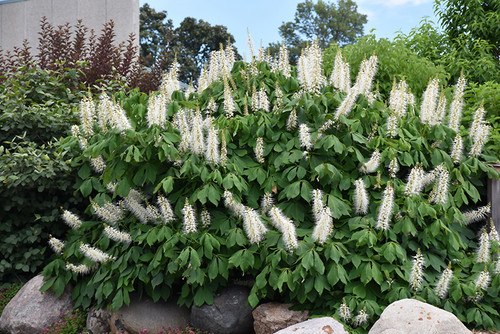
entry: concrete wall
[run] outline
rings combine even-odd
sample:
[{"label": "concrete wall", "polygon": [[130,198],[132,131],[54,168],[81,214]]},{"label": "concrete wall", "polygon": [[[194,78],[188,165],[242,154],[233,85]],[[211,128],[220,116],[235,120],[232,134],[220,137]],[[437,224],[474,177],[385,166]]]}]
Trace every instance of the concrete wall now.
[{"label": "concrete wall", "polygon": [[115,25],[115,44],[128,40],[130,33],[135,33],[138,45],[139,27],[139,0],[22,0],[18,1],[10,0],[3,3],[0,0],[0,48],[4,50],[12,50],[14,46],[21,46],[25,38],[28,40],[32,50],[36,50],[40,29],[40,21],[43,16],[47,17],[48,22],[55,26],[62,25],[68,22],[74,27],[78,19],[82,19],[82,23],[90,29],[94,30],[99,36],[104,23],[112,19]]},{"label": "concrete wall", "polygon": [[[492,204],[491,211],[491,217],[493,221],[498,232],[500,232],[500,179],[496,180],[497,179],[488,179],[488,201]],[[500,164],[493,164],[496,170],[500,172]]]}]

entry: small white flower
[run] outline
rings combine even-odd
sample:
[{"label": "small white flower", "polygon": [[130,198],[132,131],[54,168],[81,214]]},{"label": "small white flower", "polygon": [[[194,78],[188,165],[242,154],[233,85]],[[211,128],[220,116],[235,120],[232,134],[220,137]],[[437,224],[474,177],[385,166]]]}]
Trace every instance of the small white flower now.
[{"label": "small white flower", "polygon": [[315,227],[313,231],[312,238],[319,243],[323,244],[331,233],[333,229],[333,222],[330,208],[327,206],[322,209],[322,210],[316,222]]},{"label": "small white flower", "polygon": [[79,265],[77,266],[73,264],[67,262],[66,265],[66,270],[73,272],[77,274],[83,275],[89,273],[92,269],[92,268],[84,264]]},{"label": "small white flower", "polygon": [[109,202],[105,202],[103,206],[99,205],[90,198],[91,205],[96,215],[100,218],[112,225],[115,225],[119,221],[123,219],[124,215],[123,211],[120,206]]},{"label": "small white flower", "polygon": [[166,120],[167,106],[167,97],[163,94],[155,95],[151,94],[149,98],[147,112],[146,116],[148,123],[149,128],[154,125],[157,125],[161,127],[165,124]]},{"label": "small white flower", "polygon": [[228,81],[226,77],[224,77],[224,110],[227,118],[232,118],[234,115],[235,110],[236,112],[235,104],[234,100],[232,96],[232,91],[229,85]]},{"label": "small white flower", "polygon": [[351,317],[352,317],[350,308],[347,304],[345,298],[344,298],[342,303],[339,309],[339,315],[341,319],[342,320],[347,323],[351,321]]},{"label": "small white flower", "polygon": [[439,80],[436,75],[435,79],[429,80],[428,86],[423,94],[421,107],[420,112],[420,118],[422,123],[427,124],[433,125],[438,123],[436,114],[436,110],[438,102],[439,90]]},{"label": "small white flower", "polygon": [[88,138],[94,135],[93,127],[95,116],[95,104],[91,96],[85,96],[80,103],[80,119],[83,129],[83,135]]},{"label": "small white flower", "polygon": [[247,236],[251,244],[255,243],[257,244],[262,241],[267,230],[260,217],[256,210],[250,208],[246,208],[243,217],[244,229]]},{"label": "small white flower", "polygon": [[465,220],[465,225],[467,225],[484,220],[488,217],[491,211],[491,203],[488,203],[486,206],[480,207],[476,210],[470,211],[463,213],[463,216]]},{"label": "small white flower", "polygon": [[165,224],[175,220],[175,216],[170,204],[167,198],[161,195],[157,195],[157,203],[160,210],[161,217],[163,221]]},{"label": "small white flower", "polygon": [[323,193],[320,189],[316,189],[312,191],[312,202],[313,200],[312,210],[315,221],[318,222],[321,216],[322,212],[324,208],[323,201]]},{"label": "small white flower", "polygon": [[231,210],[238,218],[242,218],[245,213],[246,209],[244,205],[240,203],[235,200],[233,195],[229,190],[225,190],[223,195],[224,199],[224,203],[225,207]]},{"label": "small white flower", "polygon": [[360,172],[364,174],[368,174],[373,172],[376,171],[380,164],[380,160],[381,156],[379,151],[377,148],[372,154],[370,160],[367,162],[362,164],[361,169],[360,167]]},{"label": "small white flower", "polygon": [[296,234],[296,229],[294,223],[288,218],[287,218],[279,208],[275,206],[273,206],[270,211],[270,215],[271,221],[274,227],[279,230],[282,234],[283,240],[288,251],[291,252],[298,247],[298,242]]},{"label": "small white flower", "polygon": [[255,151],[256,160],[261,164],[265,162],[264,157],[264,150],[263,139],[262,137],[258,137],[256,140],[256,146],[254,151]]},{"label": "small white flower", "polygon": [[49,244],[55,253],[59,255],[62,255],[64,246],[64,242],[54,237],[51,236],[53,235],[49,235],[50,237]]},{"label": "small white flower", "polygon": [[219,148],[219,143],[218,132],[215,128],[210,118],[209,117],[210,123],[208,128],[207,143],[205,153],[205,159],[209,162],[215,165],[218,165],[220,161]]},{"label": "small white flower", "polygon": [[64,210],[62,217],[65,223],[73,229],[79,229],[82,224],[82,222],[77,215],[74,214],[67,210]]},{"label": "small white flower", "polygon": [[392,178],[396,178],[397,174],[397,173],[399,170],[399,165],[396,157],[394,157],[391,161],[388,168],[389,168],[390,177]]},{"label": "small white flower", "polygon": [[220,164],[223,166],[225,166],[227,161],[227,152],[225,135],[223,133],[222,135],[221,147],[220,154]]},{"label": "small white flower", "polygon": [[312,149],[313,145],[311,141],[311,139],[308,126],[305,124],[300,124],[299,129],[299,139],[301,143],[301,147],[305,148],[308,151]]},{"label": "small white flower", "polygon": [[203,228],[207,228],[210,226],[211,222],[211,216],[209,212],[206,208],[203,208],[203,209],[200,215],[201,220]]},{"label": "small white flower", "polygon": [[442,166],[441,170],[437,179],[437,186],[435,195],[433,199],[433,203],[444,205],[447,201],[448,197],[449,179],[449,171]]},{"label": "small white flower", "polygon": [[367,323],[369,318],[369,316],[366,312],[366,307],[363,308],[363,309],[359,311],[358,315],[354,318],[354,327],[358,327],[363,325]]},{"label": "small white flower", "polygon": [[184,207],[181,211],[183,215],[183,230],[185,234],[187,234],[193,232],[193,233],[197,232],[196,216],[193,208],[190,204],[188,200],[188,198],[186,198]]},{"label": "small white flower", "polygon": [[469,157],[479,157],[481,154],[484,146],[487,141],[489,136],[491,127],[487,124],[481,124],[478,128],[477,133],[475,134],[471,134],[473,138],[473,144],[469,152]]},{"label": "small white flower", "polygon": [[409,196],[413,195],[417,195],[422,191],[423,185],[422,180],[423,182],[423,177],[424,173],[422,167],[418,163],[410,172],[406,186],[405,191],[405,195]]},{"label": "small white flower", "polygon": [[192,124],[190,134],[191,135],[190,142],[191,151],[197,155],[200,155],[204,153],[205,149],[205,145],[203,133],[203,126],[204,122],[200,111],[198,109],[192,119]]},{"label": "small white flower", "polygon": [[290,131],[296,128],[297,126],[297,116],[296,111],[294,108],[290,113],[287,122],[287,130]]},{"label": "small white flower", "polygon": [[397,114],[392,113],[389,117],[387,123],[387,132],[390,137],[393,138],[397,135],[397,131],[398,119],[396,115]]},{"label": "small white flower", "polygon": [[490,228],[489,237],[491,241],[497,241],[499,244],[500,242],[500,238],[497,231],[494,223],[492,218],[490,218]]},{"label": "small white flower", "polygon": [[413,260],[413,264],[410,276],[410,288],[415,291],[418,291],[421,287],[421,286],[423,279],[423,275],[424,271],[425,261],[420,251],[420,249],[418,249],[417,253],[414,258]]},{"label": "small white flower", "polygon": [[389,229],[390,225],[389,225],[392,214],[394,203],[394,189],[392,185],[388,184],[385,189],[378,215],[376,228],[379,229],[385,230]]},{"label": "small white flower", "polygon": [[475,284],[476,288],[480,290],[486,290],[488,287],[490,283],[491,279],[491,277],[486,267],[485,270],[481,272],[478,278],[476,279]]},{"label": "small white flower", "polygon": [[461,136],[458,132],[453,142],[452,149],[450,156],[453,160],[455,164],[459,163],[461,159],[463,151],[463,141]]},{"label": "small white flower", "polygon": [[131,191],[128,196],[124,199],[124,202],[127,208],[132,212],[135,217],[139,219],[141,223],[146,224],[150,219],[150,213],[145,207],[141,205],[137,198],[132,195]]},{"label": "small white flower", "polygon": [[111,227],[106,224],[104,224],[104,233],[108,238],[117,242],[128,244],[132,241],[130,234],[126,233],[127,232],[119,231],[118,229]]},{"label": "small white flower", "polygon": [[368,195],[364,181],[360,178],[354,182],[355,186],[354,197],[354,210],[356,214],[360,215],[364,215],[368,212],[369,200]]},{"label": "small white flower", "polygon": [[453,129],[458,133],[462,116],[463,99],[466,83],[464,78],[462,74],[457,82],[455,90],[454,98],[451,104],[450,108],[449,123],[449,127]]},{"label": "small white flower", "polygon": [[485,227],[485,230],[484,228],[480,237],[479,248],[477,253],[476,262],[481,263],[488,263],[490,260],[490,247],[491,245],[489,236]]},{"label": "small white flower", "polygon": [[84,256],[95,262],[103,263],[108,261],[110,260],[114,260],[115,258],[111,256],[97,248],[91,246],[87,244],[81,243],[80,244],[80,250]]},{"label": "small white flower", "polygon": [[445,299],[447,297],[451,280],[453,276],[453,272],[450,266],[448,268],[444,269],[436,286],[434,292],[435,290],[436,295],[441,299]]},{"label": "small white flower", "polygon": [[261,209],[264,214],[267,214],[272,207],[274,203],[274,201],[273,197],[271,193],[265,193],[262,198],[261,201]]},{"label": "small white flower", "polygon": [[102,174],[104,171],[106,167],[106,164],[101,154],[96,158],[91,158],[90,162],[93,169],[96,173]]}]

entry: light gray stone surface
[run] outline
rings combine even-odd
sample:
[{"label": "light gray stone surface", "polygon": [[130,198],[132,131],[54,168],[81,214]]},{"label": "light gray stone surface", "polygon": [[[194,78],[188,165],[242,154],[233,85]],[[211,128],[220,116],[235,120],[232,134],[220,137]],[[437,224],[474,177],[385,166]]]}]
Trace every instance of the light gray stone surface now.
[{"label": "light gray stone surface", "polygon": [[119,330],[124,330],[131,334],[138,334],[141,330],[146,329],[148,333],[155,333],[160,332],[164,328],[186,327],[189,322],[189,318],[190,314],[188,308],[178,306],[176,302],[165,302],[159,301],[155,303],[149,298],[145,297],[141,299],[132,294],[130,305],[126,306],[115,312],[112,312],[110,319],[110,327],[113,333]]},{"label": "light gray stone surface", "polygon": [[6,306],[0,318],[0,331],[12,334],[40,334],[44,328],[49,326],[57,321],[63,313],[69,313],[73,308],[73,304],[71,300],[71,292],[68,288],[61,297],[57,298],[53,293],[49,291],[42,293],[39,291],[43,283],[43,275],[38,275],[26,283],[11,301]]},{"label": "light gray stone surface", "polygon": [[240,286],[234,286],[226,289],[215,296],[213,305],[204,305],[200,307],[193,306],[191,310],[191,322],[193,326],[202,330],[211,332],[215,334],[247,334],[252,332],[253,326],[252,308],[248,305],[247,301],[250,291],[248,288]]},{"label": "light gray stone surface", "polygon": [[252,313],[254,320],[254,328],[255,334],[272,334],[279,330],[303,321],[307,320],[309,316],[309,311],[294,311],[288,309],[294,304],[285,304],[273,302],[269,302],[258,306]]},{"label": "light gray stone surface", "polygon": [[368,334],[392,334],[396,333],[415,334],[436,334],[440,333],[455,334],[469,334],[471,333],[456,316],[449,312],[426,303],[412,299],[403,299],[390,304],[382,313],[379,319],[370,330]]},{"label": "light gray stone surface", "polygon": [[320,318],[316,318],[305,321],[288,327],[279,331],[275,332],[275,334],[349,334],[344,328],[342,324],[333,318],[329,317],[324,317]]},{"label": "light gray stone surface", "polygon": [[87,315],[86,326],[87,330],[89,330],[90,334],[102,334],[110,332],[110,328],[111,312],[103,309],[90,308]]}]

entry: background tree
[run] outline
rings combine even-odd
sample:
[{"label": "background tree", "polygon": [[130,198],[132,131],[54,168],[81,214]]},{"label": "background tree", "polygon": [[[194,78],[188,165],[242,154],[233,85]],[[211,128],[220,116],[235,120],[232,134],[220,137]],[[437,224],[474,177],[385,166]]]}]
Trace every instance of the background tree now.
[{"label": "background tree", "polygon": [[401,34],[397,37],[403,40],[406,45],[421,56],[426,57],[436,64],[443,65],[451,76],[450,82],[456,82],[462,71],[468,80],[482,84],[489,81],[497,82],[500,75],[500,4],[497,0],[476,1],[459,0],[436,0],[434,8],[436,14],[441,24],[441,28],[431,21],[423,20],[419,27],[412,29],[408,35]]},{"label": "background tree", "polygon": [[[339,0],[338,4],[326,2],[321,0],[315,3],[311,0],[307,0],[298,4],[294,19],[293,21],[283,23],[279,28],[279,32],[284,42],[290,49],[290,56],[293,63],[300,55],[300,50],[310,41],[317,39],[321,48],[325,49],[332,43],[337,43],[342,45],[354,42],[356,38],[363,35],[363,26],[367,21],[367,16],[358,12],[356,3],[351,0]],[[271,52],[275,51],[279,47],[279,43],[273,43],[269,46]]]},{"label": "background tree", "polygon": [[476,0],[436,0],[434,8],[436,13],[445,32],[451,40],[459,40],[464,36],[468,36],[470,40],[482,40],[489,44],[491,54],[498,59],[500,56],[500,2],[497,0],[484,0],[480,1]]},{"label": "background tree", "polygon": [[[179,63],[180,67],[179,79],[184,82],[187,83],[198,78],[205,62],[209,59],[210,53],[220,49],[221,44],[225,46],[229,42],[233,44],[235,40],[232,34],[227,31],[227,27],[220,25],[212,25],[208,22],[190,17],[186,17],[181,23],[173,32],[173,37],[172,41],[173,49]],[[241,58],[237,52],[236,53],[238,58]]]},{"label": "background tree", "polygon": [[167,19],[167,11],[162,11],[158,12],[149,6],[146,2],[140,9],[140,44],[141,56],[146,66],[151,66],[161,54],[170,44],[172,36],[173,24],[171,19]]}]

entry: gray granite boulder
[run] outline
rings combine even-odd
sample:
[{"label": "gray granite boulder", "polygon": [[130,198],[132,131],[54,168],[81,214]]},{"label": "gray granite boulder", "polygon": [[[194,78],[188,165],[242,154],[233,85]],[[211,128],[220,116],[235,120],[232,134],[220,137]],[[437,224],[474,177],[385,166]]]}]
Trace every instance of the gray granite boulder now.
[{"label": "gray granite boulder", "polygon": [[90,334],[101,334],[110,332],[111,328],[110,329],[111,312],[103,309],[90,308],[87,315],[86,327]]},{"label": "gray granite boulder", "polygon": [[193,306],[191,310],[191,323],[194,327],[217,334],[247,334],[252,332],[253,328],[252,308],[248,305],[247,301],[250,289],[240,286],[234,286],[224,290],[215,296],[213,305],[204,305],[200,307]]},{"label": "gray granite boulder", "polygon": [[451,313],[426,303],[412,299],[402,299],[391,304],[383,311],[380,317],[370,330],[368,334],[391,334],[395,333],[418,334],[437,334],[439,333],[472,334],[457,317]]},{"label": "gray granite boulder", "polygon": [[172,327],[170,328],[186,327],[189,322],[189,318],[190,314],[188,308],[179,306],[174,302],[164,302],[160,301],[155,303],[149,298],[145,297],[141,299],[132,294],[130,305],[122,307],[120,310],[111,313],[110,320],[110,329],[114,333],[120,330],[126,331],[130,334],[137,334],[142,330],[146,329],[148,333],[155,333],[159,332],[164,328]]},{"label": "gray granite boulder", "polygon": [[71,312],[73,308],[70,289],[66,289],[62,296],[58,298],[53,293],[49,291],[42,293],[39,291],[43,283],[43,275],[38,275],[25,284],[12,300],[6,306],[0,318],[0,331],[12,334],[38,334],[42,333],[43,329],[56,322],[62,314]]},{"label": "gray granite boulder", "polygon": [[316,318],[301,322],[278,331],[274,334],[349,334],[344,328],[342,324],[333,318],[329,317],[324,317],[320,318]]},{"label": "gray granite boulder", "polygon": [[294,304],[285,304],[273,302],[258,305],[252,313],[254,320],[254,328],[255,334],[272,334],[279,330],[304,321],[308,319],[309,315],[309,311],[295,311],[288,309]]}]

